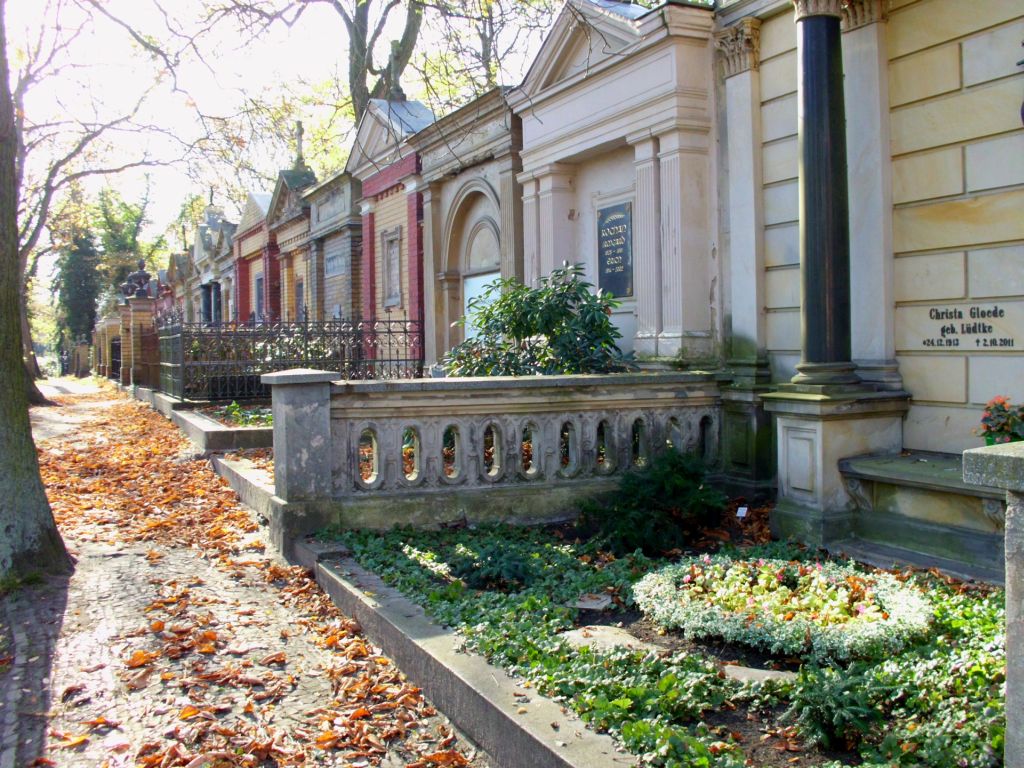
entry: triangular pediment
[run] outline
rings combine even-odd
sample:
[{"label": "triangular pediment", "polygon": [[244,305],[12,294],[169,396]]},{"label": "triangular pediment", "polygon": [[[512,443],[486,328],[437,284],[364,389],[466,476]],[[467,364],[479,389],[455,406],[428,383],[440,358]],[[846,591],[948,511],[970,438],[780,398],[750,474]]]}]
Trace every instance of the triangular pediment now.
[{"label": "triangular pediment", "polygon": [[640,34],[634,18],[608,9],[614,4],[606,2],[597,3],[592,0],[569,0],[563,8],[532,64],[520,88],[532,97],[559,84],[581,77],[613,58],[619,58],[640,41]]},{"label": "triangular pediment", "polygon": [[[375,173],[382,167],[388,165],[401,156],[400,149],[405,137],[399,135],[391,124],[381,118],[372,110],[367,110],[361,119],[345,170],[352,175],[361,178]],[[367,167],[372,168],[367,175]]]},{"label": "triangular pediment", "polygon": [[244,232],[250,229],[256,225],[265,221],[269,204],[269,196],[265,194],[253,193],[249,193],[244,207],[242,213],[238,227],[238,232]]}]

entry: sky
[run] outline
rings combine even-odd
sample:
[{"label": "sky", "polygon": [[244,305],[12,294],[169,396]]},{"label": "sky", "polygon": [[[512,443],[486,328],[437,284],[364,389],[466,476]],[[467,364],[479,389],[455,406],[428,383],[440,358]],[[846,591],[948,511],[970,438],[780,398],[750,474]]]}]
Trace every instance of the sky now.
[{"label": "sky", "polygon": [[[55,77],[46,77],[31,90],[25,112],[36,121],[103,117],[129,110],[142,93],[151,90],[140,117],[163,131],[165,135],[114,134],[107,153],[114,157],[134,158],[147,151],[160,158],[176,157],[181,149],[177,142],[197,135],[196,107],[208,114],[226,114],[238,109],[247,94],[276,94],[299,78],[317,81],[343,70],[347,53],[346,30],[340,18],[327,6],[312,4],[292,29],[278,24],[256,37],[240,31],[234,23],[220,23],[204,35],[201,47],[205,61],[191,55],[175,70],[180,93],[173,90],[170,76],[158,77],[158,69],[122,28],[93,11],[81,34],[72,41],[62,61],[68,65]],[[188,194],[208,195],[179,167],[155,167],[88,182],[85,190],[94,194],[105,184],[116,187],[128,201],[141,199],[148,174],[151,187],[150,235],[163,234]],[[7,29],[12,70],[25,60],[23,52],[41,32],[52,36],[57,23],[66,31],[80,27],[84,18],[82,8],[89,0],[7,0]],[[170,38],[159,6],[166,8],[183,31],[194,32],[210,0],[101,0],[105,8],[134,28],[163,41]],[[400,34],[405,14],[399,14],[381,39],[382,48]],[[268,171],[291,159],[262,157]],[[238,207],[215,194],[216,202],[225,207],[230,218]],[[524,69],[533,51],[524,50],[516,67]],[[421,47],[431,46],[428,32],[421,33]],[[417,86],[404,83],[412,97]]]}]

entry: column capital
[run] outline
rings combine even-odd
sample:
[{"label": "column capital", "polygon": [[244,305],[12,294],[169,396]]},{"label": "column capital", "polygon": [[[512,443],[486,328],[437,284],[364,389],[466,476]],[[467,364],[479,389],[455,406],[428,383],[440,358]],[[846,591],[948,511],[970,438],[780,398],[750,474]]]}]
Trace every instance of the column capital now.
[{"label": "column capital", "polygon": [[403,184],[405,192],[408,194],[414,193],[423,189],[424,185],[423,179],[417,175],[413,175],[404,180]]},{"label": "column capital", "polygon": [[361,215],[365,216],[374,212],[374,202],[371,200],[364,200],[360,202],[360,211]]},{"label": "column capital", "polygon": [[742,18],[737,24],[725,28],[715,34],[714,43],[724,65],[726,78],[751,70],[757,70],[759,66],[759,50],[760,20],[752,17]]},{"label": "column capital", "polygon": [[805,18],[813,16],[830,16],[842,19],[843,13],[844,0],[793,0],[795,15],[795,21],[799,21]]},{"label": "column capital", "polygon": [[887,0],[846,0],[843,7],[842,26],[843,31],[850,31],[874,23],[887,21]]}]

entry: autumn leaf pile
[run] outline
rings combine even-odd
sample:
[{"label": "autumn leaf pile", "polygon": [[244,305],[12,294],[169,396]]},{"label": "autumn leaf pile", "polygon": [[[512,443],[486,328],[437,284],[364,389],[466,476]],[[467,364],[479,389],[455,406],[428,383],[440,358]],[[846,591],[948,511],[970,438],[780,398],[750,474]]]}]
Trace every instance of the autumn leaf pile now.
[{"label": "autumn leaf pile", "polygon": [[[79,751],[102,739],[108,754],[104,766],[135,765],[147,768],[235,766],[377,765],[388,752],[404,755],[409,768],[470,765],[451,732],[415,686],[361,635],[358,625],[340,613],[303,568],[286,566],[266,553],[251,514],[176,429],[159,415],[137,403],[125,401],[95,411],[96,417],[66,439],[40,445],[41,471],[59,527],[73,549],[78,542],[144,546],[155,598],[140,614],[137,628],[121,636],[130,649],[120,660],[115,679],[129,697],[165,702],[159,712],[170,725],[140,743],[117,737],[122,723],[102,716],[84,720],[76,731],[50,729],[49,757],[37,759],[36,765],[68,765],[60,755]],[[201,578],[161,577],[161,562],[182,556],[183,549],[215,565],[218,572],[239,583],[254,581],[274,586],[276,599],[288,609],[290,626],[256,644],[235,638],[247,626],[260,628],[260,605],[234,604],[226,617],[223,596]],[[279,708],[302,683],[302,675],[315,675],[325,694],[318,705],[304,708],[300,717],[284,717]],[[309,670],[290,660],[292,638],[301,638],[329,661]],[[83,692],[70,685],[61,698],[71,704]],[[189,702],[167,711],[172,700]]]}]

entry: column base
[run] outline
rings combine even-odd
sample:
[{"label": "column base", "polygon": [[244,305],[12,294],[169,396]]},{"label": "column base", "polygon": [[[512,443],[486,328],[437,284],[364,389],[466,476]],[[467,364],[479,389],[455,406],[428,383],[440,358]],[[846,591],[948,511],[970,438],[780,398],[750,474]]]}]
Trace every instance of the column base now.
[{"label": "column base", "polygon": [[761,396],[766,410],[775,415],[778,476],[778,501],[772,521],[773,531],[783,537],[794,538],[810,546],[823,546],[848,536],[852,527],[852,516],[855,505],[842,479],[838,465],[841,459],[862,455],[897,453],[902,449],[902,419],[909,407],[909,394],[905,392],[879,392],[863,387],[831,387],[790,384]]},{"label": "column base", "polygon": [[856,368],[856,374],[863,383],[873,385],[876,390],[891,391],[899,391],[903,389],[903,383],[898,364],[896,360],[855,360]]},{"label": "column base", "polygon": [[856,367],[852,361],[830,363],[816,362],[801,362],[796,365],[797,374],[791,380],[792,384],[807,385],[845,385],[858,384],[860,380],[855,372]]}]

